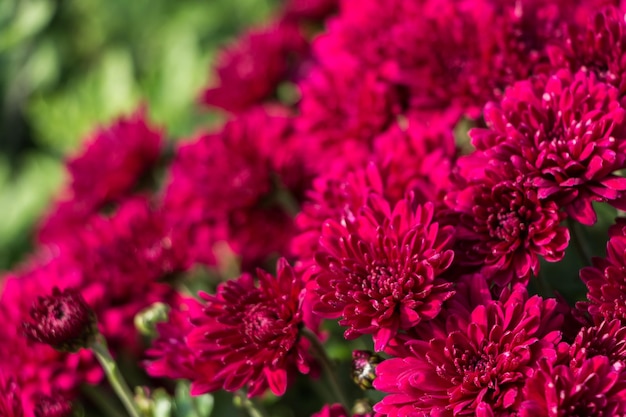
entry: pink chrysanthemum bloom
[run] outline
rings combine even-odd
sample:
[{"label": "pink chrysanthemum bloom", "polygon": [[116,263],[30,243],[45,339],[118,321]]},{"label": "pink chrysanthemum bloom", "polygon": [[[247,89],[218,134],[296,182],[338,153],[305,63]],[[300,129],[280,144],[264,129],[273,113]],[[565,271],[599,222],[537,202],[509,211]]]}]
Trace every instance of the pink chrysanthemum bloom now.
[{"label": "pink chrysanthemum bloom", "polygon": [[592,201],[605,201],[619,208],[625,206],[626,179],[618,176],[615,172],[626,167],[626,134],[624,122],[625,112],[618,100],[618,91],[609,85],[597,81],[594,75],[581,72],[574,75],[566,71],[561,71],[546,82],[543,88],[529,81],[520,82],[508,89],[501,103],[488,105],[485,109],[485,118],[490,128],[485,129],[472,129],[469,133],[478,152],[468,157],[475,166],[476,160],[496,166],[510,162],[515,170],[531,180],[532,185],[538,187],[538,198],[555,201],[566,210],[569,216],[586,225],[595,224],[596,215],[592,205]]},{"label": "pink chrysanthemum bloom", "polygon": [[414,117],[410,117],[393,125],[385,132],[374,139],[373,150],[373,157],[379,167],[384,180],[384,196],[393,202],[398,201],[406,195],[409,191],[414,193],[419,202],[438,202],[443,200],[443,196],[450,187],[450,175],[457,156],[457,152],[452,127],[452,121],[445,115],[433,116],[423,120]]},{"label": "pink chrysanthemum bloom", "polygon": [[619,320],[603,321],[596,325],[582,328],[577,335],[569,350],[568,355],[570,366],[574,368],[580,367],[584,361],[596,356],[606,356],[612,364],[619,362],[626,364],[626,329]]},{"label": "pink chrysanthemum bloom", "polygon": [[251,31],[245,34],[234,44],[223,50],[217,59],[216,74],[219,80],[217,86],[206,89],[201,95],[200,100],[204,105],[218,107],[233,113],[241,112],[272,98],[279,83],[294,75],[288,72],[295,70],[298,64],[308,56],[308,44],[297,25],[290,22],[277,22],[265,28]]},{"label": "pink chrysanthemum bloom", "polygon": [[476,307],[469,317],[465,315],[450,317],[443,328],[429,340],[411,340],[406,343],[407,355],[383,361],[377,368],[374,388],[390,394],[374,407],[376,411],[389,417],[422,416],[435,415],[443,417],[513,415],[523,401],[522,390],[527,378],[534,374],[539,358],[556,356],[555,345],[559,342],[561,319],[555,311],[557,303],[554,299],[544,300],[537,296],[529,298],[525,288],[519,286],[510,293],[504,293],[502,299]]},{"label": "pink chrysanthemum bloom", "polygon": [[340,14],[329,21],[327,32],[314,42],[314,50],[324,64],[351,59],[359,62],[359,68],[379,71],[386,80],[409,90],[408,107],[423,111],[446,108],[459,114],[465,112],[476,118],[487,101],[498,97],[507,85],[530,75],[536,66],[546,59],[544,50],[545,42],[569,13],[564,12],[572,1],[546,3],[541,1],[503,2],[487,0],[436,1],[393,0],[382,3],[376,0],[365,0],[357,2],[344,1],[340,3]]},{"label": "pink chrysanthemum bloom", "polygon": [[291,250],[298,257],[301,264],[307,264],[317,250],[319,238],[323,224],[327,219],[340,220],[345,217],[351,220],[365,202],[369,192],[375,192],[382,195],[393,204],[405,197],[409,192],[413,192],[420,203],[441,201],[450,184],[449,177],[456,155],[456,149],[451,128],[443,119],[436,119],[425,122],[411,117],[403,123],[398,122],[373,140],[371,152],[367,159],[371,162],[354,167],[345,166],[343,159],[336,160],[330,170],[315,178],[295,222],[299,233],[291,242]]},{"label": "pink chrysanthemum bloom", "polygon": [[525,401],[520,405],[519,417],[567,417],[574,416],[597,417],[606,417],[610,416],[623,417],[626,413],[626,370],[622,362],[611,364],[606,356],[596,356],[583,362],[577,367],[562,365],[553,366],[549,361],[541,361],[541,366],[527,382],[525,389]]},{"label": "pink chrysanthemum bloom", "polygon": [[75,352],[83,348],[88,348],[89,344],[94,340],[97,333],[95,314],[78,291],[69,289],[62,291],[56,286],[50,295],[40,297],[30,310],[30,320],[24,322],[23,326],[26,334],[30,339],[49,345],[60,351]]},{"label": "pink chrysanthemum bloom", "polygon": [[320,20],[325,18],[332,13],[338,8],[338,0],[288,0],[283,13],[284,19],[298,22],[304,20]]},{"label": "pink chrysanthemum bloom", "polygon": [[68,266],[61,287],[69,286],[67,275],[77,276],[80,282],[75,285],[96,313],[100,330],[107,339],[114,352],[120,349],[137,352],[142,346],[133,324],[133,317],[144,308],[158,301],[168,303],[175,293],[172,287],[161,281],[173,274],[187,269],[185,241],[175,239],[165,224],[162,212],[155,210],[145,198],[134,198],[124,202],[111,217],[96,216],[76,235],[65,238],[60,247],[59,261]]},{"label": "pink chrysanthemum bloom", "polygon": [[596,320],[601,321],[605,318],[609,320],[618,318],[622,323],[626,323],[626,236],[613,235],[607,243],[607,258],[593,258],[593,266],[584,268],[580,272],[580,277],[588,287],[587,300],[576,305],[581,309],[586,310]]},{"label": "pink chrysanthemum bloom", "polygon": [[[296,147],[291,130],[291,119],[284,109],[255,108],[227,122],[222,129],[214,133],[201,135],[195,142],[181,145],[170,168],[169,179],[163,199],[163,211],[169,224],[180,238],[188,243],[188,261],[210,264],[216,263],[212,247],[219,241],[227,241],[238,255],[245,256],[244,262],[260,261],[268,254],[284,250],[291,235],[286,232],[292,229],[292,221],[279,201],[278,188],[292,186],[300,193],[305,174],[298,164],[297,151],[288,159],[284,153]],[[259,221],[259,215],[264,218],[272,221]],[[275,235],[273,240],[268,240],[268,235]],[[287,193],[292,190],[282,190]]]},{"label": "pink chrysanthemum bloom", "polygon": [[304,292],[303,283],[284,259],[278,261],[276,278],[261,270],[257,270],[258,284],[249,273],[220,285],[216,295],[200,293],[206,302],[203,316],[193,321],[196,327],[188,336],[188,343],[192,350],[203,357],[222,364],[216,372],[203,373],[192,381],[192,394],[201,394],[223,388],[228,391],[235,391],[247,386],[249,397],[261,395],[269,388],[275,395],[283,395],[286,391],[290,375],[296,370],[305,374],[309,373],[313,359],[308,353],[309,341],[300,336],[300,328],[305,325],[301,305]]},{"label": "pink chrysanthemum bloom", "polygon": [[300,115],[296,120],[297,133],[304,138],[308,148],[304,150],[309,155],[316,155],[308,160],[313,171],[321,173],[333,168],[333,164],[338,162],[351,167],[363,165],[372,148],[372,142],[376,136],[384,131],[394,120],[400,109],[399,98],[396,91],[375,72],[364,70],[353,62],[344,62],[328,67],[319,66],[309,72],[300,85],[302,98],[299,105]]},{"label": "pink chrysanthemum bloom", "polygon": [[53,242],[80,228],[91,215],[101,210],[105,205],[117,202],[129,195],[138,184],[139,180],[158,161],[163,143],[163,135],[161,131],[150,125],[146,119],[145,110],[141,109],[130,116],[117,119],[111,125],[96,130],[88,139],[82,151],[67,162],[67,166],[71,179],[71,184],[59,202],[42,224],[39,233],[39,241],[46,243]]},{"label": "pink chrysanthemum bloom", "polygon": [[575,72],[580,70],[594,73],[598,79],[617,88],[622,98],[626,91],[626,23],[624,19],[624,12],[613,6],[609,6],[600,11],[596,10],[589,10],[593,13],[588,19],[587,23],[583,26],[572,23],[557,42],[547,48],[552,65],[557,68],[565,68]]},{"label": "pink chrysanthemum bloom", "polygon": [[170,311],[168,321],[164,323],[159,323],[156,327],[159,335],[145,353],[149,358],[145,363],[146,370],[149,375],[155,377],[163,377],[173,379],[184,379],[193,380],[208,372],[217,372],[220,366],[217,360],[213,363],[205,360],[187,345],[187,336],[194,328],[191,321],[202,316],[202,305],[194,298],[185,298],[180,300],[176,308]]},{"label": "pink chrysanthemum bloom", "polygon": [[368,165],[367,169],[346,173],[342,170],[317,177],[313,182],[312,189],[307,192],[307,200],[303,203],[301,212],[297,216],[295,221],[299,234],[291,241],[291,251],[297,256],[303,269],[311,265],[314,256],[318,249],[323,224],[330,219],[338,221],[344,218],[352,221],[362,206],[366,203],[368,195],[372,192],[383,194],[383,181],[378,171],[374,165]]},{"label": "pink chrysanthemum bloom", "polygon": [[[565,216],[555,202],[539,199],[538,190],[522,177],[509,180],[504,172],[497,173],[488,171],[484,181],[464,187],[449,200],[450,207],[460,213],[459,233],[458,237],[465,249],[464,258],[460,260],[479,265],[483,274],[501,288],[512,282],[527,283],[531,273],[537,276],[539,269],[539,256],[550,262],[556,262],[562,259],[569,242],[569,230],[559,225]],[[507,171],[506,165],[501,171]]]},{"label": "pink chrysanthemum bloom", "polygon": [[41,395],[52,395],[57,392],[69,398],[75,396],[81,383],[96,384],[102,379],[102,372],[91,352],[85,349],[73,354],[60,352],[48,345],[28,340],[25,336],[22,323],[30,319],[30,311],[38,296],[52,292],[54,286],[76,286],[79,276],[72,274],[66,274],[67,270],[57,261],[14,275],[7,276],[3,281],[0,303],[0,321],[5,324],[0,328],[0,373],[18,376],[26,415],[32,417],[32,411]]},{"label": "pink chrysanthemum bloom", "polygon": [[0,370],[0,416],[5,417],[23,417],[24,415],[20,389],[14,378],[6,377]]},{"label": "pink chrysanthemum bloom", "polygon": [[440,227],[433,219],[434,212],[432,204],[415,207],[410,198],[401,200],[392,210],[387,202],[378,194],[371,194],[366,204],[353,219],[331,220],[325,223],[320,240],[320,249],[315,258],[317,264],[312,270],[312,288],[319,298],[313,307],[314,312],[325,318],[341,318],[340,325],[348,327],[343,336],[351,340],[365,334],[372,334],[376,351],[381,351],[400,329],[409,329],[424,320],[434,319],[441,310],[442,303],[453,295],[452,284],[440,277],[452,262],[454,254],[451,249],[454,232],[452,226]]},{"label": "pink chrysanthemum bloom", "polygon": [[73,417],[72,403],[60,396],[48,396],[44,395],[38,398],[34,411],[34,417]]}]

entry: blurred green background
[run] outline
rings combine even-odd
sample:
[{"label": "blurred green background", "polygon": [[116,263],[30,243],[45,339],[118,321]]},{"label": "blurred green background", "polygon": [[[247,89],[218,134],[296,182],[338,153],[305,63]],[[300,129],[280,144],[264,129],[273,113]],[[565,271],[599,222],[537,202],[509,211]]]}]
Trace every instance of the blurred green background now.
[{"label": "blurred green background", "polygon": [[0,0],[0,271],[13,267],[30,248],[35,223],[64,181],[63,160],[77,149],[83,138],[98,124],[105,123],[121,113],[130,111],[142,102],[148,103],[151,119],[166,128],[169,138],[181,138],[212,120],[212,115],[194,105],[199,90],[210,81],[210,66],[217,49],[248,27],[266,21],[279,5],[280,0]]}]

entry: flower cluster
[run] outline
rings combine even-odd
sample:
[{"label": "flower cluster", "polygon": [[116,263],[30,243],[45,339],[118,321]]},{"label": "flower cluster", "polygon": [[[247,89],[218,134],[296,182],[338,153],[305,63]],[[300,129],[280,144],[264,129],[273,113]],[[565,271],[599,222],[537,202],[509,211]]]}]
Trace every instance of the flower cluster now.
[{"label": "flower cluster", "polygon": [[[291,402],[323,372],[336,402],[301,405],[314,417],[463,417],[626,416],[626,219],[608,229],[605,257],[589,257],[585,228],[594,226],[593,240],[606,234],[607,214],[626,207],[626,8],[615,0],[388,0],[290,0],[270,22],[247,32],[217,56],[214,81],[199,94],[204,107],[223,115],[223,123],[172,145],[171,155],[163,152],[163,134],[148,121],[145,108],[98,130],[67,164],[71,181],[40,227],[34,255],[0,282],[0,413],[12,417],[70,414],[70,403],[81,402],[79,386],[100,384],[102,375],[90,351],[81,350],[97,332],[108,341],[114,356],[140,363],[150,377],[150,388],[173,386],[164,380],[185,379],[196,396],[223,390],[234,393],[240,406],[249,409],[271,392],[270,406]],[[131,324],[136,315],[157,301],[169,309],[169,317],[143,340]],[[340,360],[353,361],[351,391],[341,392],[350,370],[326,356],[325,345]],[[357,389],[380,391],[367,400],[357,399]],[[335,370],[345,371],[346,378],[332,378]],[[154,176],[157,161],[165,172]]]}]

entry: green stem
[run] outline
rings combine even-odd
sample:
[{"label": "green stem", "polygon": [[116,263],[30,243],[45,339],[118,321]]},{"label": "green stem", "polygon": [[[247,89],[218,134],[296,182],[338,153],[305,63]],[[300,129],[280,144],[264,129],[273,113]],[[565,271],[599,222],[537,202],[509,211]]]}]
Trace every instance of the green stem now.
[{"label": "green stem", "polygon": [[546,279],[542,270],[535,278],[540,295],[545,298],[549,298],[554,296],[554,291],[552,287]]},{"label": "green stem", "polygon": [[110,394],[102,392],[91,385],[85,384],[81,384],[80,389],[81,393],[97,406],[107,417],[118,417],[121,415],[122,411],[117,404],[114,398]]},{"label": "green stem", "polygon": [[291,192],[287,188],[282,182],[278,176],[273,177],[274,183],[274,197],[279,206],[281,206],[285,211],[285,212],[294,217],[300,212],[300,208],[298,203]]},{"label": "green stem", "polygon": [[126,408],[131,417],[141,417],[141,414],[134,401],[134,398],[115,361],[110,354],[104,338],[99,333],[90,347],[101,364],[110,383],[116,393]]},{"label": "green stem", "polygon": [[254,403],[253,401],[249,399],[244,391],[239,390],[235,394],[239,401],[240,406],[245,409],[250,417],[268,417],[267,414],[259,405]]},{"label": "green stem", "polygon": [[568,217],[567,222],[571,237],[571,241],[582,260],[584,264],[583,266],[591,266],[592,262],[591,257],[588,252],[583,245],[579,231],[578,224],[572,219]]},{"label": "green stem", "polygon": [[301,334],[311,342],[311,347],[314,354],[321,363],[331,387],[332,390],[343,407],[348,411],[350,410],[346,397],[339,383],[331,360],[328,356],[323,345],[315,333],[314,333],[309,329],[304,326],[301,330]]}]

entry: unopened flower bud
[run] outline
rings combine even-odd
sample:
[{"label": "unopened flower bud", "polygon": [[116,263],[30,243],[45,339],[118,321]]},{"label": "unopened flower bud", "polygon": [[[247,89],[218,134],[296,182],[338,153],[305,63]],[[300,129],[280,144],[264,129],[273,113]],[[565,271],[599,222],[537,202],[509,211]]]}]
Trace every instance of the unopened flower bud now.
[{"label": "unopened flower bud", "polygon": [[375,378],[375,371],[376,365],[380,363],[382,359],[380,356],[369,351],[355,350],[352,355],[353,356],[352,367],[352,379],[362,390],[372,389],[372,384]]},{"label": "unopened flower bud", "polygon": [[351,411],[354,417],[368,417],[373,415],[372,405],[370,404],[369,400],[365,399],[359,399],[355,401],[355,402],[353,407]]},{"label": "unopened flower bud", "polygon": [[147,337],[154,338],[158,336],[156,325],[161,322],[167,322],[170,309],[168,305],[161,302],[156,302],[135,315],[134,322],[136,329],[143,335]]},{"label": "unopened flower bud", "polygon": [[51,295],[44,297],[39,297],[32,307],[30,313],[31,321],[22,323],[26,336],[33,340],[50,345],[58,350],[68,352],[75,352],[89,345],[95,337],[97,333],[96,319],[95,314],[78,291],[69,289],[61,291],[55,286]]}]

